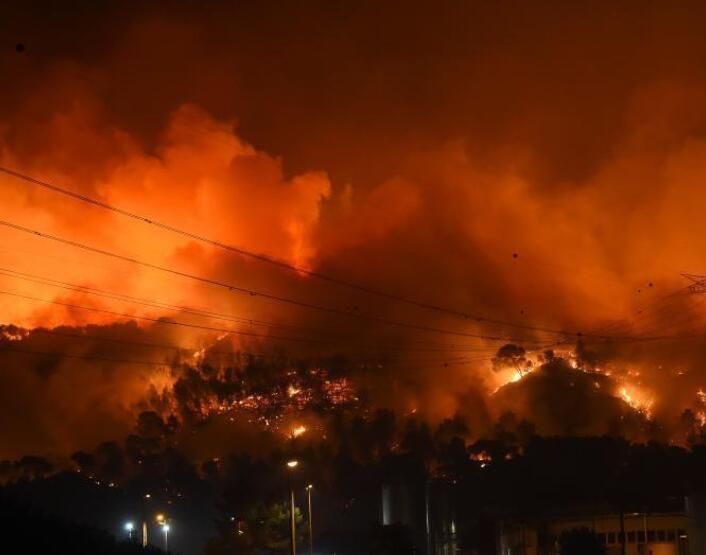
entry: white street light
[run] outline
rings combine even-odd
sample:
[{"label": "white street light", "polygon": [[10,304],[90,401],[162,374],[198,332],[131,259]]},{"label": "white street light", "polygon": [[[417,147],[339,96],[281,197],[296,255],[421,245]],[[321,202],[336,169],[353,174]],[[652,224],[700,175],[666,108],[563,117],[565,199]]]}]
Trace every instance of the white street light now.
[{"label": "white street light", "polygon": [[168,552],[168,534],[170,530],[170,525],[166,523],[162,525],[162,527],[165,537],[165,552]]},{"label": "white street light", "polygon": [[132,541],[132,535],[134,528],[134,524],[131,522],[127,522],[125,525],[125,530],[128,532],[129,540]]},{"label": "white street light", "polygon": [[311,495],[314,485],[310,484],[305,487],[307,493],[308,499],[308,507],[309,541],[309,551],[310,555],[313,555],[313,527],[312,504],[312,500]]},{"label": "white street light", "polygon": [[[291,474],[288,474],[290,491],[290,555],[296,555],[296,535],[295,512],[295,504],[294,487],[293,489]],[[293,470],[298,466],[299,462],[296,460],[289,460],[286,464],[289,469]]]}]

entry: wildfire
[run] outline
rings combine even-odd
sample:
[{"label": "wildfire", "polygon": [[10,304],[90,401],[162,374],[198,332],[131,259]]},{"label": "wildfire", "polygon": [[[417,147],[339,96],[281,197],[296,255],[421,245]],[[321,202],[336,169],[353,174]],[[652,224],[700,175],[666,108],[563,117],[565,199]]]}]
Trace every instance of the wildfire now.
[{"label": "wildfire", "polygon": [[175,382],[174,376],[165,368],[151,373],[149,377],[149,385],[154,388],[154,390],[161,394],[172,390]]},{"label": "wildfire", "polygon": [[[652,413],[654,402],[654,396],[644,388],[640,382],[627,382],[628,378],[632,380],[639,380],[641,376],[641,371],[635,368],[630,368],[617,370],[606,367],[585,367],[579,364],[576,359],[569,353],[557,352],[559,356],[568,362],[568,371],[586,373],[595,376],[591,384],[596,392],[602,390],[608,383],[613,382],[613,395],[619,398],[633,409],[648,419],[652,419]],[[502,369],[494,373],[495,381],[498,385],[493,391],[493,395],[507,385],[520,381],[532,372],[536,368],[541,368],[542,363],[541,359],[531,359],[533,364],[528,364],[526,370],[521,374],[511,367]],[[699,390],[697,394],[702,406],[703,421],[706,426],[706,391]],[[603,378],[610,379],[604,383]],[[574,386],[573,380],[570,385]]]},{"label": "wildfire", "polygon": [[295,385],[290,384],[288,387],[287,393],[290,398],[297,396],[300,392],[301,394],[301,389],[294,386]]},{"label": "wildfire", "polygon": [[526,368],[522,374],[518,373],[515,369],[510,369],[500,372],[496,374],[497,378],[496,382],[497,384],[493,391],[493,395],[505,386],[509,384],[518,382],[524,378],[533,371],[533,368]]},{"label": "wildfire", "polygon": [[480,468],[484,468],[492,461],[492,457],[485,451],[482,451],[477,453],[473,453],[468,457],[472,460],[480,463]]},{"label": "wildfire", "polygon": [[29,334],[29,330],[23,328],[12,326],[0,326],[0,339],[11,341],[21,341],[26,338]]},{"label": "wildfire", "polygon": [[198,361],[204,358],[209,348],[218,343],[225,338],[230,335],[230,332],[223,332],[218,334],[212,344],[208,346],[205,346],[199,349],[195,350],[192,356],[195,361]]},{"label": "wildfire", "polygon": [[[316,412],[331,410],[336,407],[356,405],[358,401],[355,390],[350,380],[346,378],[325,379],[328,373],[327,369],[315,367],[308,370],[309,376],[321,378],[310,381],[300,380],[293,370],[282,371],[282,387],[274,380],[267,390],[252,391],[247,381],[238,381],[238,377],[230,367],[225,366],[219,369],[209,368],[208,375],[198,375],[198,379],[202,380],[196,388],[198,392],[197,397],[189,400],[176,410],[187,410],[200,420],[205,421],[214,417],[225,416],[229,422],[246,422],[280,434],[287,438],[295,438],[316,428],[313,424],[301,425],[302,417],[312,410]],[[197,376],[191,376],[196,380]]]},{"label": "wildfire", "polygon": [[620,388],[618,394],[621,399],[635,410],[644,414],[649,418],[651,418],[651,411],[653,403],[653,399],[642,395],[633,388],[629,392],[627,385]]},{"label": "wildfire", "polygon": [[704,411],[698,411],[696,414],[696,418],[698,422],[700,427],[703,428],[706,426],[706,412]]},{"label": "wildfire", "polygon": [[703,391],[703,389],[699,388],[696,393],[697,400],[698,410],[695,411],[695,417],[698,424],[701,429],[706,428],[706,392]]},{"label": "wildfire", "polygon": [[323,387],[323,390],[330,403],[334,405],[338,405],[349,404],[353,402],[357,402],[358,398],[355,394],[354,388],[350,380],[345,377],[331,380],[325,380]]}]

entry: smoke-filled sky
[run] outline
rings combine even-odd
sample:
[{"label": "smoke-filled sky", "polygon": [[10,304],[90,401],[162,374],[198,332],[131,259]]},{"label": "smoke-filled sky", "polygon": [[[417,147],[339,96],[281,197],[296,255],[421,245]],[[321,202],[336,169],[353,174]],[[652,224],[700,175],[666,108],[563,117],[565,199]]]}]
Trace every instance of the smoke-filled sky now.
[{"label": "smoke-filled sky", "polygon": [[[703,3],[601,2],[210,2],[73,3],[70,8],[51,2],[4,3],[0,11],[0,165],[178,228],[371,289],[517,325],[505,326],[428,310],[262,263],[59,194],[5,174],[0,175],[0,220],[186,274],[179,276],[0,225],[0,322],[26,328],[64,326],[64,335],[3,331],[4,346],[24,353],[0,353],[0,419],[17,423],[0,433],[0,457],[36,452],[57,454],[129,431],[137,411],[178,380],[177,370],[162,365],[175,355],[137,342],[200,350],[227,334],[230,350],[312,357],[338,354],[375,363],[379,375],[361,378],[371,390],[371,401],[440,418],[464,407],[468,396],[492,407],[492,391],[514,373],[488,360],[503,342],[521,343],[528,351],[576,337],[532,330],[536,328],[632,337],[703,333],[703,306],[698,296],[668,296],[689,283],[679,273],[706,273],[706,186],[706,8]],[[674,417],[697,401],[695,392],[706,384],[699,339],[607,342],[585,336],[591,365],[636,381],[650,411]],[[193,275],[298,302],[282,302],[194,280]],[[553,402],[549,392],[534,401],[530,391],[509,404],[515,410]],[[157,362],[153,365],[125,363],[126,359]],[[124,341],[95,341],[80,334]],[[163,317],[183,324],[153,322]],[[54,359],[45,352],[72,355]]]}]

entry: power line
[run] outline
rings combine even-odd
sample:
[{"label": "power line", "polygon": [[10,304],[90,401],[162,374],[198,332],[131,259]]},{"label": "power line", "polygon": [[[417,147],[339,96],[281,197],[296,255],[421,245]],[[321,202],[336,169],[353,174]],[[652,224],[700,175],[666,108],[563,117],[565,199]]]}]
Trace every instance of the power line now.
[{"label": "power line", "polygon": [[[0,267],[0,276],[40,284],[72,291],[94,295],[114,300],[151,307],[164,308],[189,314],[208,318],[252,325],[262,325],[268,327],[301,330],[316,333],[321,333],[321,331],[309,327],[250,319],[222,313],[217,313],[191,307],[176,305],[160,301],[131,296],[102,289],[80,285],[8,269]],[[416,349],[404,344],[405,350],[416,350],[445,352],[478,351],[472,345],[419,342],[413,342],[415,345],[435,345],[435,348],[428,347]]]},{"label": "power line", "polygon": [[674,333],[681,332],[688,332],[691,330],[698,330],[703,324],[703,314],[695,314],[690,311],[685,312],[671,316],[668,315],[664,318],[652,322],[652,324],[643,326],[640,330],[640,335],[652,335],[669,331]]},{"label": "power line", "polygon": [[80,292],[131,303],[158,308],[162,308],[214,319],[252,325],[258,325],[273,328],[296,329],[312,332],[316,330],[302,326],[267,321],[205,310],[188,306],[177,305],[155,300],[136,297],[125,294],[63,281],[0,267],[0,275],[4,276],[72,291]]},{"label": "power line", "polygon": [[[34,302],[39,302],[76,309],[100,313],[109,314],[115,316],[147,321],[159,324],[181,326],[215,332],[219,332],[250,337],[273,339],[306,343],[327,344],[324,340],[278,336],[265,335],[224,328],[201,325],[162,318],[155,318],[144,316],[134,315],[110,310],[84,306],[55,300],[39,298],[8,291],[0,290],[0,294]],[[294,358],[303,359],[310,359],[314,358],[322,360],[331,357],[320,357],[303,356]],[[489,350],[479,351],[480,352],[493,352]]]},{"label": "power line", "polygon": [[[185,308],[160,302],[153,302],[94,288],[87,288],[41,277],[34,279],[33,275],[0,268],[0,276],[61,288],[72,291],[81,292],[130,303],[152,307],[168,307],[172,310],[181,310]],[[441,344],[412,342],[413,345],[438,345],[434,347],[417,347],[406,345],[391,345],[384,346],[386,350],[399,349],[406,351],[451,352],[487,352],[495,349],[479,348],[468,345]],[[196,309],[185,310],[186,313],[210,318],[249,324],[252,321],[245,319],[231,319]],[[297,329],[302,329],[313,332],[318,332],[311,328],[288,326]],[[280,327],[273,323],[272,327]]]},{"label": "power line", "polygon": [[93,307],[89,307],[55,300],[44,299],[7,291],[0,290],[0,295],[4,295],[31,301],[40,302],[77,309],[112,315],[113,316],[142,320],[162,324],[180,326],[204,330],[214,332],[222,332],[250,337],[269,339],[274,339],[307,343],[315,343],[320,344],[325,342],[321,340],[310,338],[302,338],[261,334],[226,328],[212,326],[208,326],[162,318],[156,318],[125,313]]},{"label": "power line", "polygon": [[400,295],[379,290],[288,263],[278,259],[235,246],[171,225],[100,200],[33,177],[2,166],[0,166],[0,171],[13,177],[74,199],[168,231],[242,256],[247,257],[293,272],[306,275],[341,286],[420,308],[459,317],[465,320],[473,320],[479,323],[484,323],[533,331],[565,335],[575,335],[576,332],[569,332],[562,330],[545,329],[534,326],[471,314],[455,309],[410,298]]},{"label": "power line", "polygon": [[[383,324],[429,332],[464,337],[469,337],[492,341],[506,341],[539,342],[541,341],[528,338],[521,339],[457,331],[356,313],[333,307],[326,306],[263,292],[201,276],[162,266],[102,249],[32,229],[4,220],[0,220],[0,225],[42,238],[47,239],[89,252],[110,257],[147,268],[152,269],[226,289],[226,290],[252,296],[258,296],[272,301],[289,304],[295,306],[343,316],[371,321]],[[554,330],[525,326],[533,331],[563,335],[581,335],[563,330]]]},{"label": "power line", "polygon": [[[541,344],[547,342],[537,339],[487,335],[462,332],[368,315],[355,313],[340,309],[316,304],[262,292],[202,276],[191,274],[174,269],[165,267],[60,237],[29,228],[4,220],[0,220],[0,225],[42,238],[51,240],[90,252],[114,258],[148,268],[168,273],[182,277],[255,297],[259,296],[272,301],[286,303],[301,307],[384,324],[430,332],[456,336],[475,338],[490,341],[498,341],[505,342],[509,341]],[[588,338],[617,341],[661,340],[677,338],[677,336],[663,336],[657,337],[606,335],[602,334],[574,332],[563,330],[552,330],[530,326],[525,327],[537,332],[550,333],[567,337]]]},{"label": "power line", "polygon": [[[341,309],[319,305],[254,290],[206,277],[195,275],[143,261],[130,257],[32,229],[4,220],[0,220],[0,225],[42,238],[51,240],[77,248],[117,259],[155,270],[161,271],[240,293],[261,297],[277,302],[287,303],[297,306],[374,322],[417,330],[457,336],[474,338],[491,341],[545,344],[546,340],[487,335],[462,332],[368,315],[354,313]],[[622,336],[552,330],[527,326],[536,332],[553,333],[567,337],[575,335],[577,339],[584,338],[617,341],[657,341],[703,337],[700,335],[669,335],[652,337],[646,336]],[[211,327],[132,315],[87,307],[83,307],[63,303],[67,306],[89,310],[100,311],[126,317],[200,328],[215,331],[223,331],[236,334],[275,339],[286,339],[282,337],[244,332],[229,329]],[[285,338],[289,340],[308,342],[323,342],[318,340],[301,338]],[[42,299],[32,299],[44,302],[61,303]],[[23,297],[20,295],[0,291],[0,294],[7,294]]]},{"label": "power line", "polygon": [[[36,328],[29,330],[17,328],[27,333],[21,337],[21,341],[30,340],[32,333],[83,340],[89,340],[124,345],[129,345],[146,348],[171,350],[179,353],[187,351],[192,355],[196,353],[201,349],[187,348],[172,344],[146,342],[82,333],[72,333],[60,331],[56,329]],[[276,354],[256,353],[245,351],[226,351],[205,347],[204,352],[210,355],[220,355],[236,358],[240,356],[259,359],[273,359],[277,360],[284,359],[327,362],[331,360],[333,356],[314,356],[310,355],[288,356]],[[456,358],[430,359],[420,359],[414,361],[422,363],[445,362],[455,362],[476,359],[472,357],[458,357]],[[366,363],[378,363],[390,364],[390,361],[365,360]],[[344,355],[353,362],[354,357],[350,355]]]},{"label": "power line", "polygon": [[[193,354],[199,351],[199,349],[187,348],[172,344],[158,343],[139,341],[81,333],[72,333],[59,331],[56,329],[48,329],[39,327],[29,330],[21,329],[28,333],[22,336],[21,340],[26,340],[30,338],[31,334],[39,334],[85,340],[91,340],[116,344],[129,345],[153,349],[160,349],[171,350],[177,352],[182,352],[186,351]],[[239,355],[256,358],[282,358],[272,354],[267,354],[255,353],[244,351],[223,351],[210,348],[206,348],[208,354],[235,356]],[[310,359],[311,357],[300,357]]]},{"label": "power line", "polygon": [[41,356],[51,356],[61,358],[88,360],[117,363],[122,364],[129,364],[155,366],[170,366],[170,364],[161,362],[141,360],[94,356],[95,355],[78,355],[66,353],[62,353],[38,351],[14,347],[10,348],[0,345],[0,351]]},{"label": "power line", "polygon": [[[131,359],[97,356],[99,355],[83,355],[68,353],[41,351],[30,349],[10,347],[0,344],[0,352],[4,352],[61,358],[115,363],[118,364],[130,364],[160,367],[167,366],[183,366],[187,363],[163,362],[148,360]],[[419,360],[409,361],[401,360],[393,362],[377,363],[386,366],[396,366],[398,365],[411,366],[415,364],[432,364],[436,363],[441,364],[446,367],[452,364],[464,364],[483,361],[492,359],[492,357],[477,357],[463,360],[453,361],[446,361],[445,359],[431,360]],[[302,358],[306,360],[307,356]]]},{"label": "power line", "polygon": [[[668,293],[658,296],[652,305],[642,310],[638,311],[637,315],[631,318],[621,320],[617,320],[591,331],[593,333],[614,334],[629,334],[633,337],[638,338],[649,333],[653,334],[661,329],[668,328],[675,323],[675,318],[669,311],[674,308],[666,303],[689,291],[689,286],[685,286],[677,289]],[[681,321],[692,316],[688,314],[676,317],[677,321]]]},{"label": "power line", "polygon": [[[50,329],[38,327],[30,330],[19,328],[22,332],[26,332],[21,338],[21,340],[27,340],[32,334],[37,333],[44,335],[81,339],[87,339],[118,344],[122,344],[148,348],[173,350],[178,352],[183,351],[194,351],[194,349],[183,348],[176,345],[137,341],[117,338],[112,338],[81,333],[73,333],[57,331],[56,329]],[[0,323],[0,328],[3,326]]]},{"label": "power line", "polygon": [[8,175],[72,198],[113,212],[194,240],[201,242],[290,271],[310,276],[342,286],[389,299],[427,309],[443,312],[468,319],[469,315],[455,309],[447,308],[381,291],[292,264],[275,258],[238,247],[161,222],[153,218],[141,215],[86,195],[80,194],[39,179],[0,166],[0,171]]},{"label": "power line", "polygon": [[[629,340],[645,339],[650,340],[671,338],[676,336],[665,336],[654,338],[618,336],[546,328],[469,314],[459,310],[429,303],[382,291],[301,267],[258,253],[182,229],[130,211],[94,198],[72,191],[16,171],[0,166],[0,171],[10,176],[72,198],[166,230],[222,249],[294,272],[307,275],[342,286],[421,308],[449,314],[478,322],[559,335],[614,340],[618,339]],[[400,322],[353,313],[330,307],[325,307],[220,283],[198,276],[192,276],[176,270],[161,267],[112,253],[18,226],[9,222],[0,222],[1,224],[98,253],[116,257],[123,260],[198,280],[209,284],[223,286],[244,293],[262,296],[271,300],[286,302],[303,307],[337,313],[350,317],[362,318],[392,325],[401,325],[429,331],[474,337],[487,340],[537,342],[537,340],[505,338],[475,334],[468,334],[424,326]],[[689,288],[691,292],[704,285],[704,276],[682,274],[694,282]]]}]

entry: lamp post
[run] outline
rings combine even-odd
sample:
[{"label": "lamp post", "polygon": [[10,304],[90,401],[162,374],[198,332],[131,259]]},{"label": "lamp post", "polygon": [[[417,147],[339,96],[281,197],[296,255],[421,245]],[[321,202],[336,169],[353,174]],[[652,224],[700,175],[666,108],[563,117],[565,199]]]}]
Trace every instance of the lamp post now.
[{"label": "lamp post", "polygon": [[311,494],[313,489],[313,485],[309,484],[306,488],[308,499],[308,517],[309,539],[309,554],[313,555],[313,532],[312,509],[312,501]]},{"label": "lamp post", "polygon": [[[295,501],[294,490],[292,485],[291,472],[289,475],[290,497],[290,551],[291,555],[296,555],[296,538],[295,515]],[[290,471],[293,471],[299,464],[297,460],[291,460],[287,462],[287,466]]]},{"label": "lamp post", "polygon": [[167,552],[167,554],[169,550],[168,545],[168,536],[170,529],[170,525],[166,523],[162,525],[163,533],[164,531],[165,547],[165,552]]},{"label": "lamp post", "polygon": [[165,551],[168,551],[168,533],[170,529],[169,525],[165,516],[163,513],[158,513],[155,518],[157,525],[161,527],[163,532],[165,536]]},{"label": "lamp post", "polygon": [[134,528],[134,524],[131,522],[127,522],[125,525],[125,529],[128,533],[129,541],[132,542],[132,535]]}]

